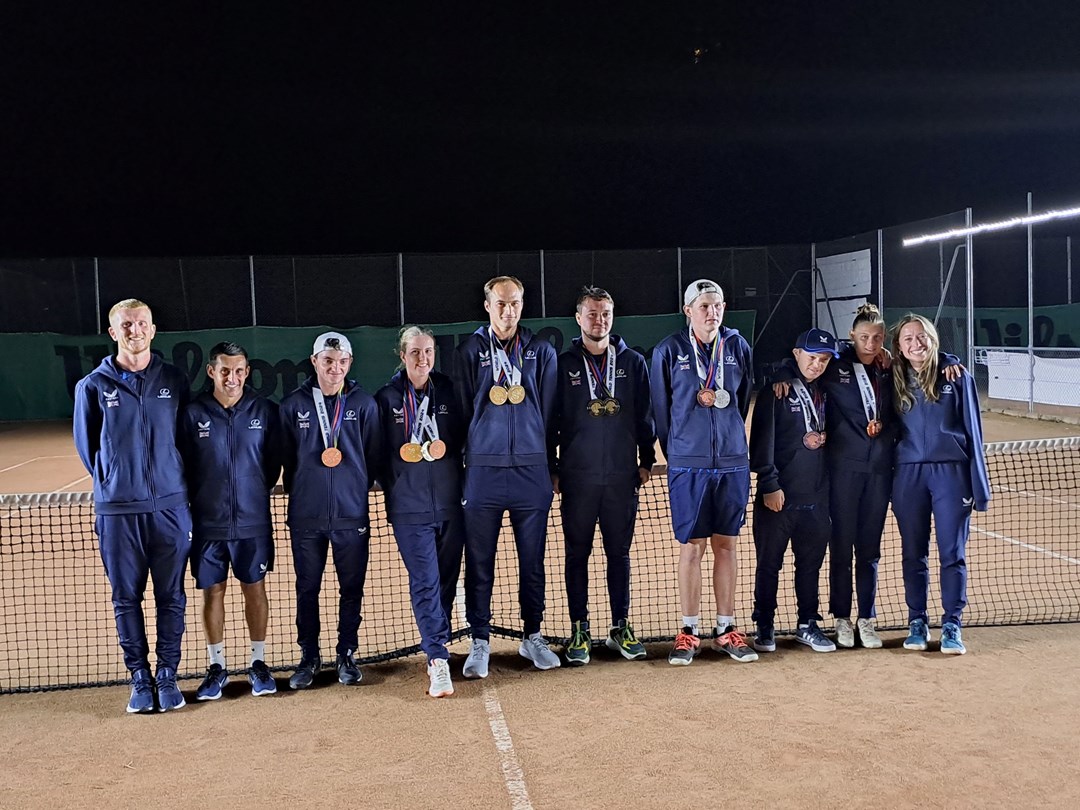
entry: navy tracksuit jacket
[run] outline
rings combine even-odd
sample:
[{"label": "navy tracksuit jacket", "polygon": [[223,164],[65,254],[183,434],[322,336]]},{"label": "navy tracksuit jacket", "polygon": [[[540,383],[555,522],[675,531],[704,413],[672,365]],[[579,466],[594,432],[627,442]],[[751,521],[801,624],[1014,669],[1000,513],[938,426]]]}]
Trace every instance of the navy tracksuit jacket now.
[{"label": "navy tracksuit jacket", "polygon": [[609,336],[615,351],[615,397],[621,406],[617,415],[593,417],[587,409],[591,396],[581,337],[572,339],[572,348],[559,356],[555,433],[559,451],[557,468],[560,482],[562,523],[566,546],[565,575],[571,621],[588,621],[588,562],[592,549],[596,525],[599,520],[607,563],[607,582],[613,625],[628,618],[630,595],[630,551],[637,510],[639,467],[650,471],[655,461],[655,431],[647,367],[644,358],[616,335]]},{"label": "navy tracksuit jacket", "polygon": [[399,447],[412,438],[405,433],[405,399],[408,376],[400,370],[374,395],[379,412],[384,452],[384,466],[379,478],[385,493],[388,514],[400,552],[409,574],[411,602],[422,640],[421,645],[429,659],[448,658],[446,646],[450,638],[452,610],[464,548],[464,521],[461,504],[462,456],[464,425],[451,378],[438,372],[431,372],[426,390],[441,440],[446,444],[446,456],[436,461],[407,462],[400,458]]},{"label": "navy tracksuit jacket", "polygon": [[182,461],[177,445],[177,424],[190,396],[188,380],[179,369],[154,356],[142,372],[129,372],[117,366],[114,357],[105,358],[95,370],[76,384],[73,426],[76,450],[93,481],[97,531],[101,555],[110,583],[119,639],[128,671],[149,669],[149,652],[142,603],[148,577],[152,575],[157,617],[157,657],[159,667],[179,667],[186,601],[183,578],[190,550],[191,522]]},{"label": "navy tracksuit jacket", "polygon": [[545,588],[544,559],[547,521],[553,494],[550,481],[549,450],[554,445],[549,434],[555,407],[557,358],[553,346],[521,325],[518,329],[522,345],[522,384],[527,395],[523,403],[496,406],[487,399],[493,380],[489,326],[481,327],[460,344],[455,351],[455,384],[463,418],[466,424],[464,506],[466,529],[466,611],[473,638],[489,638],[496,548],[504,512],[509,510],[519,561],[519,597],[525,634],[539,632],[544,612]]}]

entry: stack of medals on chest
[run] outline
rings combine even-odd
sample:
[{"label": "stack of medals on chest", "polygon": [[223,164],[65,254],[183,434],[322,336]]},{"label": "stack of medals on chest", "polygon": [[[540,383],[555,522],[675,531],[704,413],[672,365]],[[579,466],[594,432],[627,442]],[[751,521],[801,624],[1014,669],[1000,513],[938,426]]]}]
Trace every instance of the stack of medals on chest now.
[{"label": "stack of medals on chest", "polygon": [[621,406],[615,395],[616,359],[615,348],[609,344],[600,362],[582,346],[582,352],[590,395],[590,399],[586,406],[590,415],[594,417],[613,416],[619,413]]},{"label": "stack of medals on chest", "polygon": [[409,463],[424,461],[432,462],[443,458],[446,453],[446,443],[439,438],[439,430],[435,416],[433,384],[429,384],[422,393],[418,393],[410,381],[406,381],[406,387],[403,398],[404,429],[406,440],[399,449],[399,454],[402,460]]}]

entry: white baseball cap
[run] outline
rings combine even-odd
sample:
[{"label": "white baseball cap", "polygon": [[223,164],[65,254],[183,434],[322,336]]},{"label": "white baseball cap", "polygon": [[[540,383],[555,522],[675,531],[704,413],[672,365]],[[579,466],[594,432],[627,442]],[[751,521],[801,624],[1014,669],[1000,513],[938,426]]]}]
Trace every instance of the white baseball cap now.
[{"label": "white baseball cap", "polygon": [[318,355],[320,352],[330,350],[339,350],[352,356],[353,352],[351,344],[348,338],[343,334],[336,332],[329,332],[319,335],[316,339],[313,346],[312,355]]},{"label": "white baseball cap", "polygon": [[684,293],[684,306],[690,306],[696,298],[704,294],[713,293],[719,294],[723,298],[723,292],[719,285],[708,279],[699,279],[690,283],[687,287]]}]

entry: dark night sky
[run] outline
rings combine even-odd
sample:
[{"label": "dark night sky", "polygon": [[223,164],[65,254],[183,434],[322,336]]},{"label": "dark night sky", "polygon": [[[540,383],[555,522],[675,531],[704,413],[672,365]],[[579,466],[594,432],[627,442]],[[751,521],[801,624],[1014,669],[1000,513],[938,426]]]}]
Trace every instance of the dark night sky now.
[{"label": "dark night sky", "polygon": [[31,12],[4,25],[0,255],[131,255],[441,251],[775,244],[827,239],[973,206],[977,219],[1021,209],[1030,189],[1039,209],[1080,199],[1080,13],[1074,3],[798,3],[669,2],[648,4],[496,5],[459,12],[354,14],[242,12],[207,7],[200,15],[124,17],[95,8],[67,14]]}]

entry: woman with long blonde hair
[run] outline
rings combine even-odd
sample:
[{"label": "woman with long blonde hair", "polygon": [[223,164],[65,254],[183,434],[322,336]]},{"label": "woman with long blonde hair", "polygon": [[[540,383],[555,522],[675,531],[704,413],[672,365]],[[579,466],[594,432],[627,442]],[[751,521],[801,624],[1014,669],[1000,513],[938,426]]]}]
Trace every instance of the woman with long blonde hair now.
[{"label": "woman with long blonde hair", "polygon": [[902,538],[905,592],[910,630],[903,648],[911,650],[926,650],[931,639],[928,622],[929,550],[931,519],[933,515],[940,562],[942,617],[941,653],[962,655],[967,651],[961,639],[961,616],[966,603],[967,572],[965,554],[972,510],[986,511],[991,495],[985,460],[977,390],[972,376],[965,370],[951,383],[938,376],[943,359],[936,327],[923,316],[908,313],[893,329],[893,399],[900,426],[893,485],[893,509]]}]

